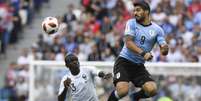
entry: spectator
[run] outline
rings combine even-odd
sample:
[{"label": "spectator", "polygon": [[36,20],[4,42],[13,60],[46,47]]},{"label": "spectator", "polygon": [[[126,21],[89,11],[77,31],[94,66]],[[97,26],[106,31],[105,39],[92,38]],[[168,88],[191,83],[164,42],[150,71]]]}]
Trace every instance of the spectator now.
[{"label": "spectator", "polygon": [[6,80],[5,82],[5,86],[2,88],[0,88],[0,101],[17,101],[18,100],[17,97],[15,89],[14,90],[14,85],[13,84],[9,84]]},{"label": "spectator", "polygon": [[67,7],[67,11],[68,10],[63,16],[63,22],[64,22],[68,25],[67,28],[68,26],[68,31],[71,31],[72,29],[72,22],[76,20],[76,17],[74,13],[73,14],[74,6],[73,4],[69,4]]},{"label": "spectator", "polygon": [[154,13],[152,13],[152,17],[155,22],[160,25],[162,25],[164,22],[167,16],[165,12],[162,11],[161,6],[160,6],[156,8],[156,12]]},{"label": "spectator", "polygon": [[186,96],[186,101],[190,101],[188,100],[195,101],[200,101],[201,97],[201,87],[198,83],[196,78],[194,77],[193,76],[191,80],[190,91],[187,92],[189,92],[189,96]]},{"label": "spectator", "polygon": [[102,58],[99,52],[98,53],[98,49],[96,45],[93,45],[92,47],[92,51],[89,55],[88,57],[88,61],[98,61],[102,60]]},{"label": "spectator", "polygon": [[192,3],[187,7],[188,15],[190,18],[193,18],[194,15],[200,11],[201,11],[201,4],[200,0],[192,0]]},{"label": "spectator", "polygon": [[23,48],[22,51],[21,56],[19,56],[17,60],[18,66],[19,64],[21,68],[22,67],[23,69],[23,67],[27,67],[29,63],[28,53],[28,49],[27,48]]},{"label": "spectator", "polygon": [[164,89],[164,95],[157,99],[159,100],[156,101],[175,101],[172,99],[171,92],[167,89],[169,88],[164,87],[163,91]]}]

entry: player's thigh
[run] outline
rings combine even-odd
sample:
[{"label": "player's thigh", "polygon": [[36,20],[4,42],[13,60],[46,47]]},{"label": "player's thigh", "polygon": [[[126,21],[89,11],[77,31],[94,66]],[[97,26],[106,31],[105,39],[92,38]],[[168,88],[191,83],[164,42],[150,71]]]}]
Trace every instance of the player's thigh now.
[{"label": "player's thigh", "polygon": [[116,84],[119,82],[129,82],[128,74],[125,68],[126,66],[127,68],[127,63],[124,58],[118,57],[116,61],[115,62],[113,71],[114,75],[113,82],[116,87]]},{"label": "player's thigh", "polygon": [[136,66],[136,68],[133,72],[134,75],[131,76],[130,79],[135,86],[137,87],[141,87],[147,82],[155,82],[150,73],[148,72],[143,64],[136,64],[135,68]]},{"label": "player's thigh", "polygon": [[114,68],[113,73],[114,71],[114,76],[113,80],[114,80],[113,82],[116,88],[117,92],[119,96],[119,97],[123,97],[127,95],[129,90],[129,81],[128,74],[125,68],[126,66],[127,68],[127,63],[125,59],[120,57],[119,56],[115,62]]}]

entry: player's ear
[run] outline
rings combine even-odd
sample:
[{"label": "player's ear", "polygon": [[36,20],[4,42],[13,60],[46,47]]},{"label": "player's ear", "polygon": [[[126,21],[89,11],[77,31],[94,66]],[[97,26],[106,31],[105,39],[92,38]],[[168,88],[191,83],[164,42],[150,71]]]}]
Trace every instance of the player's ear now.
[{"label": "player's ear", "polygon": [[149,15],[149,11],[147,10],[143,11],[145,12],[145,14]]},{"label": "player's ear", "polygon": [[65,65],[68,69],[69,66],[70,65],[65,63]]}]

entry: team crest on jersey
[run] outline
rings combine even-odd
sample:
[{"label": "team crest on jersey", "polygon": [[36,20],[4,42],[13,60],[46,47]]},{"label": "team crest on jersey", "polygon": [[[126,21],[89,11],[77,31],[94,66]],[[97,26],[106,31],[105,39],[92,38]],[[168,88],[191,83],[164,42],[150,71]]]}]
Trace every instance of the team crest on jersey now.
[{"label": "team crest on jersey", "polygon": [[120,77],[120,73],[119,71],[116,75],[116,78],[119,79]]},{"label": "team crest on jersey", "polygon": [[70,87],[73,92],[76,91],[76,86],[75,88],[74,82],[73,84],[72,82]]},{"label": "team crest on jersey", "polygon": [[87,78],[85,74],[84,75],[83,73],[82,78],[86,80]]},{"label": "team crest on jersey", "polygon": [[156,32],[153,30],[149,30],[149,34],[152,36],[155,36]]},{"label": "team crest on jersey", "polygon": [[85,83],[87,83],[87,78],[86,74],[83,74],[82,77],[83,78]]}]

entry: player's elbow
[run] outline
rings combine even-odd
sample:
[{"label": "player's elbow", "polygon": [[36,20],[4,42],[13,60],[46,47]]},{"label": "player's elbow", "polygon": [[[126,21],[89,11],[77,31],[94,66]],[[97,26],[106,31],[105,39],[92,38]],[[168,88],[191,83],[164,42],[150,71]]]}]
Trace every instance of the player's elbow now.
[{"label": "player's elbow", "polygon": [[132,46],[132,44],[133,42],[129,40],[128,40],[126,41],[125,42],[126,46],[129,50]]},{"label": "player's elbow", "polygon": [[134,43],[133,40],[133,36],[127,35],[126,37],[125,35],[124,42],[125,44],[128,49],[132,49]]}]

